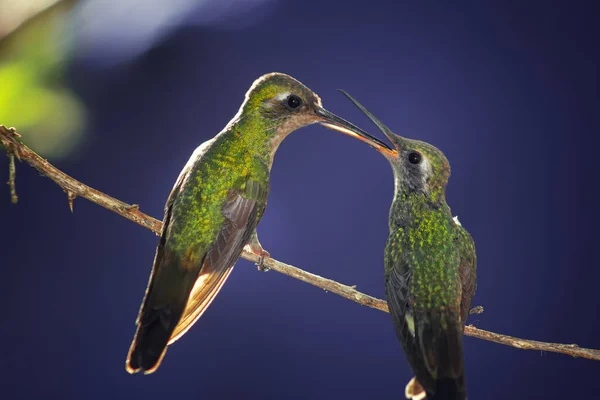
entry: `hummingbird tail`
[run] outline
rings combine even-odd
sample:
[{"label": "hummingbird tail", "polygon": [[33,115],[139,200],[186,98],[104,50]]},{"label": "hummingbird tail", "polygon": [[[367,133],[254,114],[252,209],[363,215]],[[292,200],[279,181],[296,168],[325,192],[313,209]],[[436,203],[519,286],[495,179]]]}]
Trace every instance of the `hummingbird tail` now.
[{"label": "hummingbird tail", "polygon": [[[180,268],[181,263],[179,258],[167,247],[159,246],[149,286],[137,320],[138,327],[130,348],[126,362],[126,370],[131,373],[143,372],[147,374],[153,373],[159,366],[166,352],[169,341],[185,309],[188,300],[188,296],[197,274],[192,270]],[[177,288],[171,291],[170,288]]]},{"label": "hummingbird tail", "polygon": [[[466,388],[464,375],[462,341],[462,325],[457,315],[453,313],[443,313],[436,315],[429,315],[428,322],[418,327],[419,340],[428,379],[423,379],[422,382],[431,382],[425,387],[428,400],[466,400]],[[430,377],[436,377],[432,382]],[[419,373],[416,378],[419,379]]]},{"label": "hummingbird tail", "polygon": [[460,379],[447,378],[443,378],[436,381],[436,393],[427,396],[427,400],[466,400],[467,398],[464,388]]},{"label": "hummingbird tail", "polygon": [[132,343],[127,359],[126,368],[128,372],[133,373],[141,371],[147,374],[153,373],[157,369],[166,353],[169,340],[172,332],[177,321],[173,321],[171,314],[181,315],[183,308],[176,313],[168,308],[145,310],[144,322],[139,325],[138,330]]}]

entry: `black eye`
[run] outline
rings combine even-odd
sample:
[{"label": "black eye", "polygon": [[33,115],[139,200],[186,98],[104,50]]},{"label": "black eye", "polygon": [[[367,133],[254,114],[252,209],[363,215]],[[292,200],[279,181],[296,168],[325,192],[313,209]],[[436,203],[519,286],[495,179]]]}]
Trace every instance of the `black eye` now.
[{"label": "black eye", "polygon": [[286,103],[289,108],[291,109],[295,109],[299,107],[302,103],[302,101],[298,96],[291,94],[293,95],[288,96],[287,99]]},{"label": "black eye", "polygon": [[411,152],[408,157],[409,162],[412,164],[419,164],[422,158],[421,154],[417,152]]}]

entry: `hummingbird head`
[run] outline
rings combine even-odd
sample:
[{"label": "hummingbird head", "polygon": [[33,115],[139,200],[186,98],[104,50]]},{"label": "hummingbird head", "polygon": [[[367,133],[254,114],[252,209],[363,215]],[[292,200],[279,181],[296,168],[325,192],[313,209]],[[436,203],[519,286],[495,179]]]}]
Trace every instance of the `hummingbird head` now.
[{"label": "hummingbird head", "polygon": [[256,80],[246,94],[246,99],[241,110],[244,115],[254,115],[258,113],[268,126],[267,130],[277,146],[283,138],[296,129],[315,123],[320,123],[331,129],[337,130],[363,141],[373,146],[383,147],[391,151],[387,145],[351,123],[324,109],[320,97],[300,82],[288,75],[281,73],[271,73],[262,76]]},{"label": "hummingbird head", "polygon": [[393,151],[385,148],[373,146],[390,161],[393,169],[397,187],[401,187],[408,192],[420,192],[434,200],[442,198],[450,175],[450,165],[444,154],[434,146],[425,142],[405,138],[395,134],[351,95],[341,90],[355,105],[373,121],[392,143]]}]

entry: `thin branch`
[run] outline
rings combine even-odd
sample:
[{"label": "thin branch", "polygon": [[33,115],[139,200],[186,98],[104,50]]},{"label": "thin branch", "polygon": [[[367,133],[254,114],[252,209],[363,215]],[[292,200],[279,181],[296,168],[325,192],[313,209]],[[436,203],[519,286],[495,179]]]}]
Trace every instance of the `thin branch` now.
[{"label": "thin branch", "polygon": [[[7,182],[9,186],[10,190],[11,201],[14,205],[18,203],[18,197],[16,191],[16,184],[15,182],[16,178],[15,155],[15,147],[12,143],[5,146],[7,155],[9,159],[9,178]],[[20,136],[14,128],[5,128],[0,124],[0,128],[3,128],[18,144],[18,139]],[[16,158],[19,158],[18,153],[17,154]]]},{"label": "thin branch", "polygon": [[16,176],[15,157],[13,153],[8,152],[9,164],[9,179],[7,183],[10,188],[10,192],[11,200],[12,204],[18,204],[18,197],[16,191],[16,182],[15,184]]},{"label": "thin branch", "polygon": [[[160,235],[162,226],[161,222],[139,211],[139,206],[127,204],[109,196],[78,181],[59,170],[17,140],[18,134],[12,129],[8,129],[0,124],[0,141],[10,152],[36,169],[43,175],[51,179],[61,187],[68,195],[68,199],[71,205],[74,198],[78,196],[85,198],[118,214]],[[268,257],[264,262],[265,267],[310,284],[348,299],[365,306],[388,312],[387,302],[359,292],[352,287],[313,274]],[[549,343],[522,339],[483,330],[470,325],[465,327],[465,335],[521,349],[561,353],[576,357],[600,360],[600,350],[581,348],[574,344],[563,344]],[[252,253],[243,251],[241,256],[254,263],[258,262],[258,256]]]},{"label": "thin branch", "polygon": [[159,235],[162,226],[161,222],[139,211],[136,205],[130,205],[107,195],[84,184],[76,180],[59,170],[22,143],[16,139],[20,136],[15,132],[13,127],[9,129],[0,124],[0,140],[7,150],[21,160],[25,161],[40,172],[43,175],[51,179],[65,191],[67,195],[67,199],[71,204],[77,196],[85,198],[122,216],[133,221],[154,232]]}]

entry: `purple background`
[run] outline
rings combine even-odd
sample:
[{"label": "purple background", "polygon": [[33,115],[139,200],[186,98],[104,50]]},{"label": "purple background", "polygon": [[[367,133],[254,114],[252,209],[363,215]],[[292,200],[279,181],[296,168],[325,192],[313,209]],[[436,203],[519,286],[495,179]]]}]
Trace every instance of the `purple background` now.
[{"label": "purple background", "polygon": [[[484,305],[485,313],[469,320],[481,328],[525,338],[600,348],[597,240],[600,220],[597,205],[599,108],[597,14],[582,2],[545,2],[447,5],[443,2],[405,2],[283,1],[257,25],[234,31],[191,27],[179,29],[134,62],[102,70],[79,61],[72,66],[71,82],[90,110],[92,136],[82,154],[57,166],[88,184],[159,218],[173,182],[195,147],[218,132],[236,112],[249,85],[260,75],[275,70],[293,75],[320,95],[326,108],[375,133],[377,129],[335,89],[342,88],[353,94],[397,133],[432,143],[444,151],[454,168],[448,189],[448,204],[475,239],[479,261],[479,286],[473,305]],[[76,200],[72,216],[63,191],[25,165],[18,165],[19,205],[10,206],[7,188],[0,195],[1,257],[0,398],[123,399],[165,399],[180,396],[195,399],[401,399],[410,374],[388,316],[274,272],[258,273],[250,263],[242,259],[214,303],[190,332],[170,349],[160,369],[152,376],[130,376],[124,369],[125,356],[135,329],[134,322],[145,289],[158,239],[150,232],[85,200]],[[383,158],[363,144],[317,125],[293,133],[275,156],[268,210],[258,229],[263,245],[276,258],[383,298],[383,250],[387,234],[387,216],[393,193],[392,171]],[[600,362],[511,348],[467,337],[465,343],[467,381],[471,399],[595,398]],[[0,177],[7,174],[6,163],[0,159]]]}]

